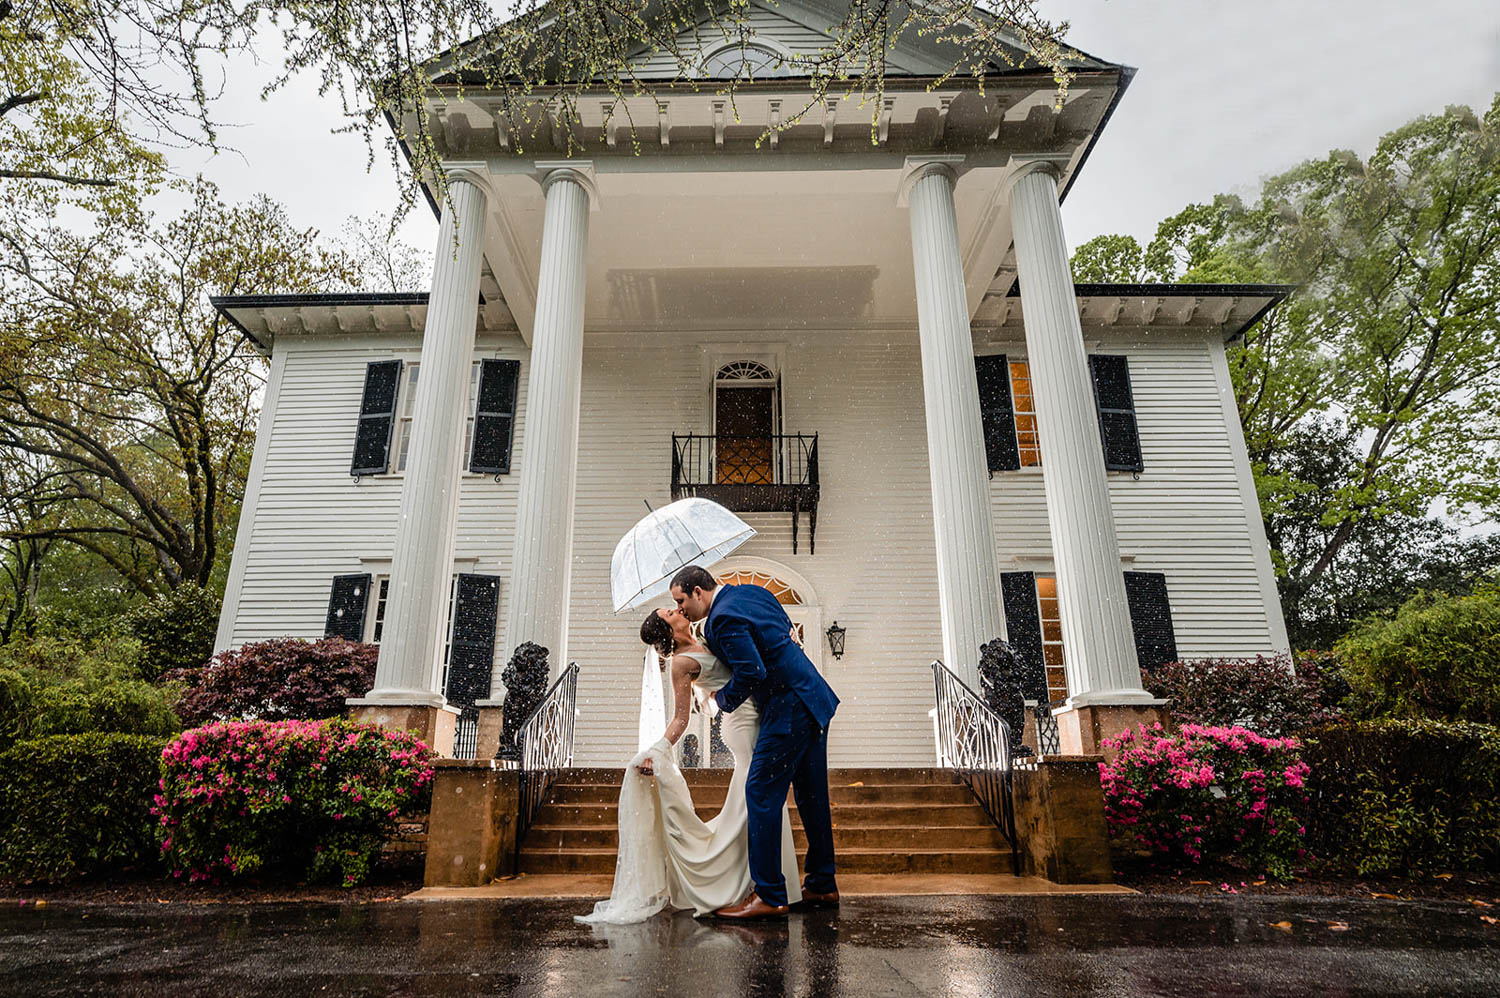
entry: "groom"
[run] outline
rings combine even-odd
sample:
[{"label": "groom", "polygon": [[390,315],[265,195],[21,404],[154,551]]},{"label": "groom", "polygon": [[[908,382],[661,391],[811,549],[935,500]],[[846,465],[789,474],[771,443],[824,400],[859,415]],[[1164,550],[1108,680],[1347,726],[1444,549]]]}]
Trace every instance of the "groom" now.
[{"label": "groom", "polygon": [[789,911],[785,880],[781,866],[782,811],[790,784],[808,840],[802,903],[809,907],[833,907],[838,905],[827,771],[827,734],[839,699],[791,637],[791,622],[771,592],[756,585],[719,585],[709,572],[698,566],[687,566],[673,577],[670,594],[690,621],[706,620],[702,635],[709,648],[733,673],[731,680],[713,695],[720,709],[731,712],[751,698],[760,708],[761,724],[746,782],[749,864],[754,890],[744,902],[718,910],[717,916],[733,919],[783,918]]}]

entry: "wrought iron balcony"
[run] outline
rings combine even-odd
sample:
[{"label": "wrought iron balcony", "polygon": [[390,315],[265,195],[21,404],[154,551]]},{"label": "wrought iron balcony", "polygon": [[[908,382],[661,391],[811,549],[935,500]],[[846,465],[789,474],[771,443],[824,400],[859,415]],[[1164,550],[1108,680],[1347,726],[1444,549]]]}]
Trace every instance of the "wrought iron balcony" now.
[{"label": "wrought iron balcony", "polygon": [[735,512],[791,512],[793,551],[797,551],[800,513],[808,512],[810,551],[814,553],[819,493],[818,434],[788,434],[756,436],[673,434],[671,493],[673,500],[694,496],[712,500]]}]

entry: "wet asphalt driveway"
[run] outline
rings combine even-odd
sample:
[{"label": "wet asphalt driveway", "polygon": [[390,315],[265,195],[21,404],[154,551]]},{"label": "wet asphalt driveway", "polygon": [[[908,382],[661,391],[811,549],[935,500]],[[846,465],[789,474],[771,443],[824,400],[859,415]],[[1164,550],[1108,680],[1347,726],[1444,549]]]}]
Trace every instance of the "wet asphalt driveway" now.
[{"label": "wet asphalt driveway", "polygon": [[571,921],[587,903],[539,901],[270,905],[52,906],[9,908],[0,913],[0,993],[11,995],[526,995],[601,998],[613,995],[1178,995],[1249,996],[1500,995],[1500,929],[1462,902],[1402,902],[1310,899],[1061,896],[861,899],[846,901],[843,912],[793,916],[788,926],[732,927],[678,915],[631,927],[592,930]]}]

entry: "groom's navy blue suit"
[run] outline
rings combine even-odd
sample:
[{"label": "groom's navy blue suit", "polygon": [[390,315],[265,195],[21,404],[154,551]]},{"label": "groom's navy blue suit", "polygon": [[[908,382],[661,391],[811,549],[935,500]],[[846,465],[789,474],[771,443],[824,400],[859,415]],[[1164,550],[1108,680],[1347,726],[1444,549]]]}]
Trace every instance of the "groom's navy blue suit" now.
[{"label": "groom's navy blue suit", "polygon": [[725,585],[717,591],[706,619],[704,637],[711,651],[731,668],[733,678],[714,695],[719,708],[731,712],[748,699],[754,699],[761,713],[761,726],[746,780],[750,872],[758,896],[769,905],[787,905],[786,885],[781,866],[781,816],[790,784],[808,840],[804,886],[811,893],[836,892],[827,767],[827,732],[839,699],[790,635],[791,622],[775,597],[767,589],[753,585]]}]

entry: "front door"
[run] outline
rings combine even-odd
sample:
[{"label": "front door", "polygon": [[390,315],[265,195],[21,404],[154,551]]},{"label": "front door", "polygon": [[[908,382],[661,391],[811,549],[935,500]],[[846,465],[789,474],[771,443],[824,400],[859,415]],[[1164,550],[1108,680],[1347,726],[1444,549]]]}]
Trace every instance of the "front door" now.
[{"label": "front door", "polygon": [[774,484],[773,465],[773,450],[775,386],[733,387],[721,385],[715,393],[716,479],[717,484],[743,484],[766,485]]}]

